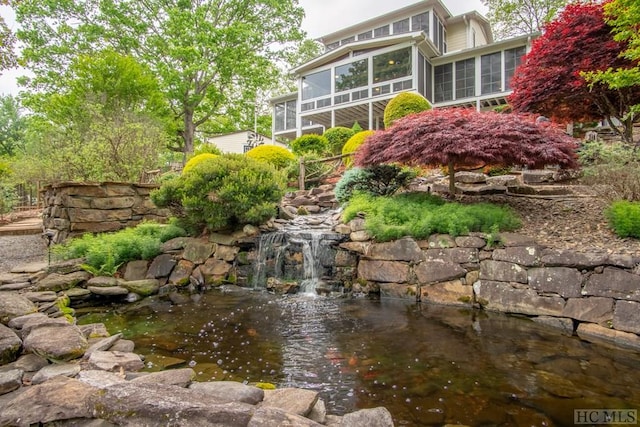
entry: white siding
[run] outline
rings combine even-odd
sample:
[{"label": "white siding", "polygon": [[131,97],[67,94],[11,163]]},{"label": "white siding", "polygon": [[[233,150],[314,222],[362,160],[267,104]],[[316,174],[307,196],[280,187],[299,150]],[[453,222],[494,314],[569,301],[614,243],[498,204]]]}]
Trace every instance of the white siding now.
[{"label": "white siding", "polygon": [[[247,144],[248,136],[248,132],[244,131],[230,134],[217,136],[208,138],[207,142],[213,144],[224,153],[234,153],[243,154],[245,144]],[[284,144],[276,143],[271,139],[263,136],[263,144],[270,145],[274,144],[288,148]]]},{"label": "white siding", "polygon": [[486,39],[486,34],[483,30],[483,28],[477,20],[473,19],[470,20],[471,26],[471,27],[475,32],[475,42],[476,40],[475,46],[470,45],[469,47],[471,48],[488,44],[487,37]]},{"label": "white siding", "polygon": [[447,48],[448,52],[452,52],[460,50],[467,48],[467,25],[463,22],[462,22],[447,26]]}]

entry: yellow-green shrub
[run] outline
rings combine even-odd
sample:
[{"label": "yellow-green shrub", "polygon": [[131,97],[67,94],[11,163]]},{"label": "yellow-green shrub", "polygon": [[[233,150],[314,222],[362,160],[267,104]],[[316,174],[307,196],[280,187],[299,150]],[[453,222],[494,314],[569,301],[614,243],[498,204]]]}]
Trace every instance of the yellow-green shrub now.
[{"label": "yellow-green shrub", "polygon": [[255,147],[246,153],[247,156],[256,160],[269,163],[279,169],[287,168],[295,160],[295,156],[288,150],[282,147],[274,145],[261,145],[256,147]]},{"label": "yellow-green shrub", "polygon": [[[342,152],[343,155],[355,153],[359,147],[363,144],[367,137],[368,137],[376,131],[369,130],[359,132],[354,135],[347,141],[343,147]],[[352,166],[353,160],[353,156],[343,157],[343,162],[347,168]]]},{"label": "yellow-green shrub", "polygon": [[384,122],[385,128],[389,128],[397,120],[410,114],[417,113],[431,109],[431,105],[424,97],[419,94],[411,92],[404,92],[395,96],[387,105],[384,112]]},{"label": "yellow-green shrub", "polygon": [[185,165],[182,172],[183,174],[187,173],[191,170],[197,165],[208,160],[217,158],[219,156],[211,153],[205,153],[196,155],[189,160]]}]

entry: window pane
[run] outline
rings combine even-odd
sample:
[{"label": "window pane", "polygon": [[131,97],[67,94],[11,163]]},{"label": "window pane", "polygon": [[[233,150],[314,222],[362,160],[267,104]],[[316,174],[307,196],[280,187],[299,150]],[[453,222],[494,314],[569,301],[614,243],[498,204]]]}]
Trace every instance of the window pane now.
[{"label": "window pane", "polygon": [[382,37],[390,34],[389,25],[381,27],[375,29],[374,32],[374,37]]},{"label": "window pane", "polygon": [[378,55],[373,57],[373,73],[374,83],[390,80],[411,75],[411,71],[412,67],[411,62],[411,47],[406,48]]},{"label": "window pane", "polygon": [[296,127],[296,105],[297,101],[293,100],[291,101],[287,101],[286,106],[286,129],[295,129]]},{"label": "window pane", "polygon": [[302,77],[302,99],[305,100],[324,96],[330,94],[331,90],[331,71],[329,70],[319,72]]},{"label": "window pane", "polygon": [[351,43],[355,41],[355,36],[352,36],[341,40],[341,45],[343,45]]},{"label": "window pane", "polygon": [[409,18],[407,18],[400,21],[394,22],[393,25],[393,33],[396,34],[405,33],[410,31],[409,22]]},{"label": "window pane", "polygon": [[423,31],[428,34],[429,30],[429,12],[425,12],[421,14],[412,17],[412,31]]},{"label": "window pane", "polygon": [[434,68],[434,87],[435,91],[434,100],[436,102],[448,101],[453,99],[453,63],[437,66]]},{"label": "window pane", "polygon": [[501,51],[493,54],[485,55],[481,56],[481,93],[484,94],[499,92],[501,91]]},{"label": "window pane", "polygon": [[455,63],[456,94],[456,99],[468,97],[473,97],[475,94],[475,58],[471,58],[463,61],[459,61]]},{"label": "window pane", "polygon": [[285,129],[284,125],[285,123],[285,103],[279,103],[274,106],[275,113],[274,122],[275,120],[274,126],[276,131],[281,131]]},{"label": "window pane", "polygon": [[334,42],[329,44],[325,46],[326,51],[329,51],[334,49],[338,47],[339,47],[339,42]]},{"label": "window pane", "polygon": [[372,31],[366,31],[366,32],[358,34],[358,40],[365,40],[370,39],[374,36],[373,35]]},{"label": "window pane", "polygon": [[524,55],[526,54],[526,48],[524,46],[512,49],[505,50],[505,80],[506,90],[511,90],[511,80],[514,74],[515,70],[520,64]]},{"label": "window pane", "polygon": [[335,91],[338,92],[365,86],[367,85],[368,75],[368,59],[364,59],[352,63],[343,65],[335,68]]}]

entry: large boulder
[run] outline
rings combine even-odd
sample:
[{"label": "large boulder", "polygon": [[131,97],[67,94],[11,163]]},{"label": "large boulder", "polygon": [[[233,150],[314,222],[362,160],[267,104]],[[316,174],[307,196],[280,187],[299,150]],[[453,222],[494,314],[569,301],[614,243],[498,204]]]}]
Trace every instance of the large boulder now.
[{"label": "large boulder", "polygon": [[15,361],[19,355],[22,344],[22,341],[13,330],[0,323],[0,365],[2,365]]},{"label": "large boulder", "polygon": [[272,407],[280,409],[288,413],[294,414],[302,416],[307,416],[312,410],[316,404],[319,396],[317,392],[311,390],[307,390],[294,388],[282,388],[266,393],[262,407]]},{"label": "large boulder", "polygon": [[36,354],[46,359],[56,362],[67,361],[82,357],[89,345],[86,339],[79,328],[74,325],[47,325],[45,324],[30,331],[28,335],[24,338],[24,346],[25,350]]},{"label": "large boulder", "polygon": [[89,280],[91,276],[88,272],[82,271],[77,271],[68,274],[52,273],[39,281],[38,281],[36,290],[41,291],[53,291],[57,292],[63,290],[67,290],[75,287]]},{"label": "large boulder", "polygon": [[31,301],[25,297],[13,292],[3,292],[0,298],[0,323],[6,324],[14,318],[32,313],[37,312],[37,306]]},{"label": "large boulder", "polygon": [[392,417],[389,411],[383,407],[376,407],[378,408],[367,409],[363,409],[343,416],[341,426],[344,427],[358,427],[362,426],[373,427],[393,427],[394,425]]},{"label": "large boulder", "polygon": [[262,402],[265,393],[262,389],[236,382],[230,381],[216,381],[212,382],[194,382],[188,387],[193,390],[213,398],[220,402],[241,402],[254,405]]}]

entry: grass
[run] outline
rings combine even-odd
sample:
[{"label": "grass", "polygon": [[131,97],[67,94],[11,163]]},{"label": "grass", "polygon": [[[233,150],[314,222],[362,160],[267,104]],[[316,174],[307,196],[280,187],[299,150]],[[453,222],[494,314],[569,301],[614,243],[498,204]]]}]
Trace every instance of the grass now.
[{"label": "grass", "polygon": [[172,238],[186,235],[184,230],[174,225],[164,225],[151,222],[144,222],[135,227],[122,230],[114,233],[86,234],[81,237],[72,239],[66,243],[54,247],[53,252],[59,259],[85,258],[84,269],[95,275],[113,275],[122,264],[129,261],[151,259],[160,254],[162,243]]},{"label": "grass", "polygon": [[437,233],[448,234],[455,236],[463,235],[476,231],[488,233],[493,233],[497,230],[502,231],[510,231],[520,227],[521,223],[518,217],[510,208],[494,205],[489,203],[463,204],[452,202],[446,202],[439,197],[424,193],[409,193],[392,196],[378,197],[363,194],[358,194],[351,198],[343,214],[343,220],[347,222],[356,217],[359,213],[365,213],[365,229],[376,240],[382,242],[409,236],[419,239],[423,239]]}]

